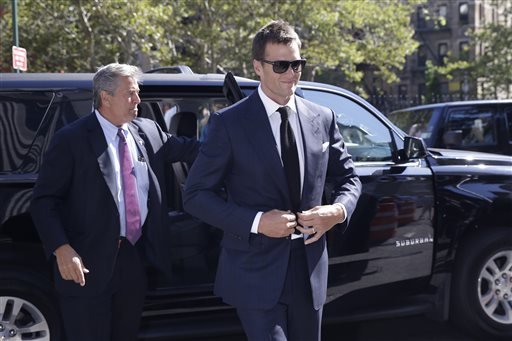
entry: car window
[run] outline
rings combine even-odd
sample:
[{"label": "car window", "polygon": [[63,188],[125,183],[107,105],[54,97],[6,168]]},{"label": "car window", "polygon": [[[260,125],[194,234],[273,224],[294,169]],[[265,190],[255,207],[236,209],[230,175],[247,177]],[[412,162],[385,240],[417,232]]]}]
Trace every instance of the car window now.
[{"label": "car window", "polygon": [[512,107],[508,107],[510,108],[505,108],[506,122],[507,126],[508,136],[509,142],[512,142]]},{"label": "car window", "polygon": [[18,169],[31,146],[42,121],[54,96],[53,92],[2,92],[0,95],[0,172],[8,172]]},{"label": "car window", "polygon": [[229,104],[226,98],[211,96],[183,96],[179,97],[151,98],[143,98],[142,102],[139,106],[140,116],[150,118],[158,122],[157,116],[162,116],[166,130],[172,134],[180,136],[196,137],[201,141],[205,140],[207,133],[207,124],[211,113],[219,110],[225,107]]},{"label": "car window", "polygon": [[462,138],[460,144],[461,147],[467,147],[489,145],[496,144],[496,130],[494,117],[496,112],[493,108],[485,107],[466,107],[464,108],[454,108],[449,110],[447,117],[447,130],[460,132]]},{"label": "car window", "polygon": [[316,103],[329,107],[335,112],[339,129],[347,146],[348,151],[355,162],[373,162],[392,161],[392,156],[391,139],[390,130],[370,112],[358,103],[350,99],[334,93],[316,90],[303,89],[304,97]]},{"label": "car window", "polygon": [[431,140],[434,124],[433,125],[434,109],[425,109],[421,110],[401,111],[389,113],[387,116],[394,124],[406,133],[411,136],[423,138],[427,145],[431,145]]},{"label": "car window", "polygon": [[52,93],[53,97],[51,103],[41,124],[38,128],[37,133],[34,138],[32,143],[19,168],[23,173],[36,172],[39,168],[45,154],[40,152],[45,150],[54,134],[58,130],[81,117],[92,113],[92,91],[88,90],[64,90]]}]

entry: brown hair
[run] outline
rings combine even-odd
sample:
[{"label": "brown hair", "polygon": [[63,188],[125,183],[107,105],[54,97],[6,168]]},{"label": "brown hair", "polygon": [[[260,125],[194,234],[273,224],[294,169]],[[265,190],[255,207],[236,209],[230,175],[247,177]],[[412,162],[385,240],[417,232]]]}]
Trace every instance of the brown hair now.
[{"label": "brown hair", "polygon": [[258,31],[253,40],[252,51],[253,60],[263,60],[267,43],[284,44],[289,44],[295,41],[300,49],[301,45],[301,42],[299,37],[292,26],[282,20],[273,20]]}]

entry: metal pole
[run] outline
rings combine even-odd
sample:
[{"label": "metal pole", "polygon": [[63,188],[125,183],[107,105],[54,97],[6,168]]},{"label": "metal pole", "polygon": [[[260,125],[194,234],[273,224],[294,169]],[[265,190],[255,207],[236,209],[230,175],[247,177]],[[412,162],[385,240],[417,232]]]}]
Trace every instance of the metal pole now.
[{"label": "metal pole", "polygon": [[[12,0],[12,11],[13,35],[13,45],[17,47],[19,46],[18,30],[17,17],[17,0]],[[15,72],[19,73],[21,71],[17,69],[16,70]]]}]

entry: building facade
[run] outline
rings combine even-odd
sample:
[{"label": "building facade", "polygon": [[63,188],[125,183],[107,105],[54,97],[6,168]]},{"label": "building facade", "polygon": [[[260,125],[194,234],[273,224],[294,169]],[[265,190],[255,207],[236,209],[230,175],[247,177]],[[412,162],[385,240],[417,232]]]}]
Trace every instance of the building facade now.
[{"label": "building facade", "polygon": [[[470,80],[466,74],[461,73],[450,79],[440,76],[429,79],[427,62],[440,66],[444,65],[447,59],[471,60],[482,54],[485,47],[471,45],[471,38],[468,33],[490,23],[497,23],[500,19],[500,7],[509,6],[512,0],[501,0],[497,2],[492,0],[428,0],[426,4],[418,7],[412,19],[415,30],[415,38],[420,44],[416,52],[407,58],[407,61],[403,69],[399,74],[400,81],[386,90],[387,99],[376,104],[384,110],[388,110],[418,104],[457,100],[479,99],[483,97],[481,89],[482,83],[477,80]],[[378,98],[372,102],[379,102]]]}]

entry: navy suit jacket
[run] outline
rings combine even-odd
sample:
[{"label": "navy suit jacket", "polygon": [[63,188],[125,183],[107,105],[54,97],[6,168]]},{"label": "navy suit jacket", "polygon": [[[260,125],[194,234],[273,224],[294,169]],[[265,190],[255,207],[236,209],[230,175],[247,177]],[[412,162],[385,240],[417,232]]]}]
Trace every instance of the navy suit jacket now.
[{"label": "navy suit jacket", "polygon": [[[249,233],[257,212],[275,209],[288,210],[291,206],[284,171],[268,117],[257,90],[248,97],[232,106],[212,115],[209,125],[207,138],[200,150],[198,157],[190,171],[185,190],[184,203],[186,211],[207,223],[222,229],[224,233],[214,292],[227,303],[238,307],[254,309],[269,309],[276,304],[282,291],[286,273],[291,244],[288,238],[270,238],[264,235]],[[301,210],[307,210],[322,204],[325,182],[329,181],[334,187],[332,201],[344,204],[350,217],[356,205],[361,185],[337,127],[334,113],[329,109],[297,97],[296,102],[303,140],[305,157],[305,171],[301,204]],[[308,264],[315,308],[321,307],[326,298],[328,261],[325,235],[318,241],[306,246]],[[227,192],[227,197],[220,194],[223,189]]]},{"label": "navy suit jacket", "polygon": [[[72,281],[63,280],[55,267],[55,284],[58,291],[67,295],[95,295],[103,290],[111,276],[118,250],[118,243],[120,232],[120,223],[118,203],[115,197],[116,188],[115,175],[103,131],[94,113],[92,113],[59,130],[55,135],[46,153],[33,194],[33,198],[30,211],[49,258],[57,247],[68,242],[81,257],[86,268],[91,271],[86,276],[86,285],[82,287]],[[183,161],[192,162],[198,151],[197,142],[171,136],[162,132],[155,122],[147,119],[138,118],[128,125],[141,154],[148,163],[150,185],[148,199],[148,214],[142,230],[143,236],[136,245],[144,250],[150,261],[158,262],[166,248],[167,223],[166,173],[170,172],[170,162]]]}]

